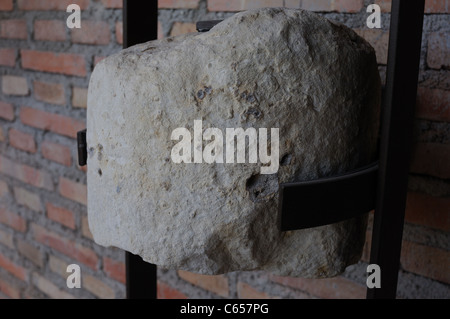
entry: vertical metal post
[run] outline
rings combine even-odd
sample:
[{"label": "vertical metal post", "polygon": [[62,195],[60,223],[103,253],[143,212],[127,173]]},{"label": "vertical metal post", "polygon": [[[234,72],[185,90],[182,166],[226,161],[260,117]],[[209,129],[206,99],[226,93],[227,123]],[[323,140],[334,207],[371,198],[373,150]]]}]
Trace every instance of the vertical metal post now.
[{"label": "vertical metal post", "polygon": [[123,0],[123,47],[125,48],[152,40],[157,39],[157,30],[158,8],[158,0],[153,0],[141,1]]},{"label": "vertical metal post", "polygon": [[374,220],[370,263],[379,265],[381,270],[381,288],[367,289],[367,299],[384,298],[394,299],[396,296],[406,199],[414,117],[421,46],[424,9],[424,0],[392,0],[389,46],[385,97],[381,130],[381,139],[377,199]]},{"label": "vertical metal post", "polygon": [[[131,0],[123,0],[123,48],[125,48],[141,43],[156,39],[157,37],[157,32],[158,0],[145,1]],[[128,299],[156,299],[157,291],[157,274],[156,265],[144,262],[139,256],[126,252],[126,295]]]}]

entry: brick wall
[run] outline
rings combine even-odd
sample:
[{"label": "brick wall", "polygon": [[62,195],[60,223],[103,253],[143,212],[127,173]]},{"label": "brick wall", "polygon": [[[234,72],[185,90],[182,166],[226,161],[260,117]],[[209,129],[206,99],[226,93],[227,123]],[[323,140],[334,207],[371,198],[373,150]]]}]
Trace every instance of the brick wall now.
[{"label": "brick wall", "polygon": [[[0,298],[121,298],[125,297],[124,252],[118,249],[100,247],[93,242],[87,222],[86,209],[86,182],[85,169],[78,166],[74,137],[77,131],[85,127],[87,85],[93,69],[99,60],[122,49],[122,0],[0,0]],[[398,294],[402,298],[448,298],[450,294],[449,258],[450,198],[450,149],[449,72],[450,54],[448,12],[450,5],[448,0],[427,0],[419,79],[418,102],[414,154],[411,166]],[[316,280],[275,276],[265,272],[237,272],[216,276],[204,276],[177,270],[158,270],[158,298],[364,298],[371,233],[369,224],[366,247],[361,261],[336,278]],[[282,6],[316,11],[329,18],[346,24],[368,40],[376,49],[382,79],[386,70],[390,0],[230,0],[159,0],[158,38],[195,31],[195,21],[230,17],[237,11],[261,7]],[[75,2],[82,8],[82,30],[72,30],[66,27],[66,6]],[[382,29],[367,29],[365,22],[367,17],[366,6],[377,2],[382,8]],[[82,273],[82,289],[66,288],[67,264],[79,263]]]}]

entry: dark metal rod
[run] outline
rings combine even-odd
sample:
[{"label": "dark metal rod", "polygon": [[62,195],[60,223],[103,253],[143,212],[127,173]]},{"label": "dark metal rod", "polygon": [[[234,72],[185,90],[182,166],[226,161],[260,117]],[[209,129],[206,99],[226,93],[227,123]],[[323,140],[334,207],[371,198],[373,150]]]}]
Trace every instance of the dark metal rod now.
[{"label": "dark metal rod", "polygon": [[158,0],[137,1],[129,0],[124,0],[123,5],[123,47],[125,48],[152,40],[157,39],[157,29],[158,7]]},{"label": "dark metal rod", "polygon": [[207,20],[205,21],[198,21],[196,24],[196,30],[199,32],[206,32],[210,30],[212,28],[219,23],[223,21],[224,20]]},{"label": "dark metal rod", "polygon": [[[375,199],[377,180],[377,173],[378,167],[377,162],[367,166],[351,172],[342,175],[304,182],[289,183],[281,184],[279,192],[279,206],[278,223],[281,231],[295,230],[321,226],[342,221],[362,214],[367,213],[375,208]],[[326,193],[326,200],[322,199]]]},{"label": "dark metal rod", "polygon": [[127,299],[156,299],[157,295],[157,269],[156,265],[144,262],[140,256],[127,252],[126,253],[126,295]]},{"label": "dark metal rod", "polygon": [[[145,1],[129,0],[123,0],[123,48],[125,48],[141,43],[156,39],[157,33],[158,0]],[[126,252],[126,295],[128,299],[156,299],[157,295],[157,272],[156,265],[144,262],[139,256]]]},{"label": "dark metal rod", "polygon": [[394,0],[392,3],[388,59],[383,116],[381,124],[381,137],[379,171],[376,206],[374,217],[370,264],[378,264],[381,270],[381,288],[367,288],[367,299],[374,299],[388,298],[393,300],[396,296],[406,199],[413,126],[414,119],[421,46],[424,9],[424,0]]},{"label": "dark metal rod", "polygon": [[84,129],[84,130],[77,132],[77,142],[78,158],[78,162],[79,166],[85,166],[87,163],[87,146],[86,139],[87,129]]}]

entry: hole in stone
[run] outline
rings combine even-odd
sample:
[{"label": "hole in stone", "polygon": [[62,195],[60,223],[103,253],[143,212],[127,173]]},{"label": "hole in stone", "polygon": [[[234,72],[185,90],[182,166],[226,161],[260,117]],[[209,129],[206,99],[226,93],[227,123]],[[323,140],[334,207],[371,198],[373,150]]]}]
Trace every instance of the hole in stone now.
[{"label": "hole in stone", "polygon": [[254,202],[259,202],[266,201],[270,195],[275,194],[278,190],[278,179],[277,174],[256,174],[248,178],[246,182],[246,189],[249,194],[250,200]]},{"label": "hole in stone", "polygon": [[250,103],[255,103],[256,101],[256,99],[254,95],[253,94],[249,94],[247,97],[247,101]]},{"label": "hole in stone", "polygon": [[102,176],[102,170],[100,169],[98,169],[98,172],[99,176]]},{"label": "hole in stone", "polygon": [[210,93],[211,95],[212,90],[211,86],[207,87],[205,86],[204,88],[204,92],[209,95]]},{"label": "hole in stone", "polygon": [[283,156],[280,161],[280,166],[285,166],[290,164],[291,162],[292,156],[291,154],[287,154]]},{"label": "hole in stone", "polygon": [[252,107],[248,109],[245,114],[248,116],[252,116],[257,119],[261,117],[262,113],[258,108]]},{"label": "hole in stone", "polygon": [[205,96],[205,92],[203,90],[199,90],[197,93],[197,98],[199,99],[203,99]]}]

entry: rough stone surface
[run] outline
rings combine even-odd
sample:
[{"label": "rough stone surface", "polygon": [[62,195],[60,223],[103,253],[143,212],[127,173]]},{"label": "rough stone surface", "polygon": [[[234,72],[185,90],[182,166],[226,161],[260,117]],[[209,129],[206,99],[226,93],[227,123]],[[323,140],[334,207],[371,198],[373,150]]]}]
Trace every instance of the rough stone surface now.
[{"label": "rough stone surface", "polygon": [[[96,242],[102,245],[118,247],[139,255],[145,260],[165,268],[175,268],[206,274],[215,274],[239,270],[264,269],[280,275],[315,277],[334,276],[359,259],[365,238],[366,215],[331,225],[297,231],[281,232],[277,229],[278,188],[279,183],[312,179],[337,174],[368,163],[375,158],[380,96],[380,82],[374,52],[370,45],[345,26],[335,24],[313,13],[290,9],[261,9],[239,13],[219,24],[207,33],[197,33],[150,42],[132,47],[105,59],[96,66],[89,85],[87,122],[88,162],[88,215],[90,228]],[[259,176],[261,164],[172,163],[170,150],[178,142],[170,140],[173,129],[184,127],[193,132],[194,120],[203,120],[203,128],[214,127],[225,132],[225,128],[279,128],[280,144],[279,151],[281,164],[276,174]]]}]

